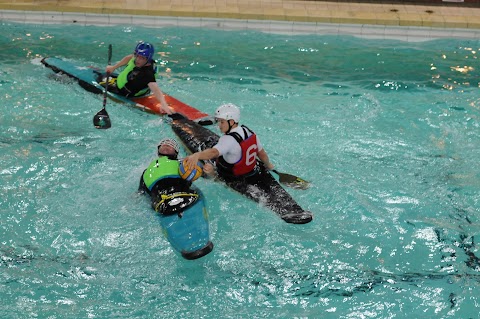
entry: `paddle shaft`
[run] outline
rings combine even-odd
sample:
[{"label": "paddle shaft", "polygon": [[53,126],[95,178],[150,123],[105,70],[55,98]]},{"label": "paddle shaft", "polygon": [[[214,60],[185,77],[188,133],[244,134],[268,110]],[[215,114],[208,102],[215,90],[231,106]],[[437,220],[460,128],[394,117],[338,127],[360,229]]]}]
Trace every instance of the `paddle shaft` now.
[{"label": "paddle shaft", "polygon": [[[108,85],[110,73],[108,71],[106,75],[107,77],[104,90],[103,99],[103,106],[101,110],[94,116],[93,121],[95,128],[100,129],[107,129],[111,127],[111,121],[108,114],[106,110],[107,96],[108,89]],[[109,66],[111,62],[112,52],[112,46],[113,45],[109,44],[108,51],[108,64]]]},{"label": "paddle shaft", "polygon": [[[107,108],[106,107],[107,99],[108,86],[110,73],[108,71],[106,74],[106,82],[103,97],[103,109]],[[112,64],[111,63],[112,53],[112,46],[113,45],[109,44],[108,51],[108,65]]]}]

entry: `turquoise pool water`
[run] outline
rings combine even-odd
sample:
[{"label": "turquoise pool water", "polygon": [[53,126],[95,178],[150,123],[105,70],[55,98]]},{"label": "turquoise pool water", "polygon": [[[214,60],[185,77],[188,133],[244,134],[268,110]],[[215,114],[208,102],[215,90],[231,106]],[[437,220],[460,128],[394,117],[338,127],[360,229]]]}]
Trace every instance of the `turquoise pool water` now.
[{"label": "turquoise pool water", "polygon": [[[29,25],[4,23],[0,40],[1,131],[0,136],[0,284],[0,318],[477,318],[480,308],[480,254],[478,245],[480,196],[480,89],[479,40],[443,40],[414,43],[360,39],[346,36],[293,36],[180,28],[160,29]],[[154,155],[156,143],[164,136],[175,136],[163,119],[109,101],[107,106],[113,125],[109,130],[94,130],[91,117],[102,108],[102,99],[65,80],[57,79],[38,62],[41,56],[55,56],[98,67],[106,65],[108,44],[112,42],[115,62],[131,51],[138,40],[152,41],[161,53],[163,78],[157,80],[166,93],[211,114],[221,102],[234,102],[242,108],[242,121],[258,133],[278,170],[301,176],[314,184],[307,190],[288,190],[300,205],[316,214],[313,222],[306,225],[286,225],[274,213],[209,180],[196,182],[207,196],[214,252],[200,260],[188,261],[175,254],[162,234],[157,216],[149,209],[148,200],[136,193],[139,176]]]}]

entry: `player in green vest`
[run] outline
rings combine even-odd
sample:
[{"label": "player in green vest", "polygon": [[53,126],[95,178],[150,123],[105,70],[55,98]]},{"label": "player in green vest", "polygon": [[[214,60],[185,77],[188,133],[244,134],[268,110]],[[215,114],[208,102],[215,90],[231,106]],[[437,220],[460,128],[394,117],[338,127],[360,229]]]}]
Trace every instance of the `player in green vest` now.
[{"label": "player in green vest", "polygon": [[172,110],[168,105],[161,90],[156,81],[156,69],[154,57],[154,46],[147,42],[139,42],[136,47],[133,54],[128,55],[114,65],[110,65],[106,67],[107,74],[111,74],[118,68],[122,66],[126,66],[118,75],[109,82],[109,91],[122,95],[126,97],[135,97],[144,95],[150,92],[160,101],[162,110],[168,114],[172,114]]},{"label": "player in green vest", "polygon": [[143,193],[148,193],[151,197],[152,203],[152,207],[158,212],[165,214],[179,213],[192,204],[197,200],[198,194],[190,187],[191,183],[182,178],[179,173],[179,163],[178,159],[179,147],[178,143],[174,139],[166,138],[161,140],[157,148],[158,158],[152,161],[142,175],[140,180],[139,191]]}]

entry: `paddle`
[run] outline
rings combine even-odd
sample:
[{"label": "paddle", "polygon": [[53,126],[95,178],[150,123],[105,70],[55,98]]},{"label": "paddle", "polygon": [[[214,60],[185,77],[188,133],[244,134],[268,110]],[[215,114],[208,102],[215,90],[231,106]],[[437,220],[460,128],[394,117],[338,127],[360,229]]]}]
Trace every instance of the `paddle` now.
[{"label": "paddle", "polygon": [[306,189],[310,186],[309,182],[303,179],[293,175],[279,172],[278,171],[274,169],[275,170],[270,170],[275,173],[279,176],[279,179],[280,183],[285,184],[285,185],[293,188],[305,190]]},{"label": "paddle", "polygon": [[[95,128],[100,129],[107,129],[111,127],[111,122],[108,114],[106,110],[107,95],[109,79],[109,73],[106,74],[107,77],[103,96],[103,108],[94,116],[93,121]],[[110,65],[112,56],[112,46],[113,45],[109,44],[108,51],[108,65]]]}]

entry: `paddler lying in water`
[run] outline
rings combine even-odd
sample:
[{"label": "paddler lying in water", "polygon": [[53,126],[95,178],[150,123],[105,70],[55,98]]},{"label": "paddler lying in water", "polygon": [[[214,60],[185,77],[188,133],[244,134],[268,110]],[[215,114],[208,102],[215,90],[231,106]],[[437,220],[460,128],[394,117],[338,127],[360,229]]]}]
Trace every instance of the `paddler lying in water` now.
[{"label": "paddler lying in water", "polygon": [[182,178],[179,173],[179,167],[180,163],[178,159],[179,147],[178,143],[174,139],[166,138],[160,141],[157,150],[158,158],[152,161],[142,175],[140,179],[139,192],[144,193],[148,193],[151,197],[151,204],[155,211],[168,215],[175,213],[180,213],[186,208],[195,202],[199,195],[191,187],[191,181]]},{"label": "paddler lying in water", "polygon": [[205,163],[203,170],[206,175],[213,176],[217,174],[226,181],[232,181],[244,178],[255,181],[259,172],[257,165],[257,156],[263,163],[267,169],[271,170],[275,167],[271,162],[259,139],[254,132],[244,125],[239,125],[240,115],[240,110],[235,104],[223,104],[215,111],[215,119],[223,135],[215,146],[193,154],[185,158],[186,164],[189,168],[193,168],[198,161],[202,160],[206,161],[216,159],[215,167],[209,163]]},{"label": "paddler lying in water", "polygon": [[[109,83],[108,89],[112,92],[130,98],[147,94],[151,91],[160,103],[162,110],[168,114],[172,114],[172,110],[168,105],[161,90],[158,85],[155,78],[156,70],[154,56],[154,46],[147,42],[139,42],[135,48],[134,53],[126,56],[114,65],[106,67],[106,73],[111,74],[118,68],[126,65],[125,69],[120,72],[117,77],[111,77]],[[104,82],[99,84],[104,86]]]}]

